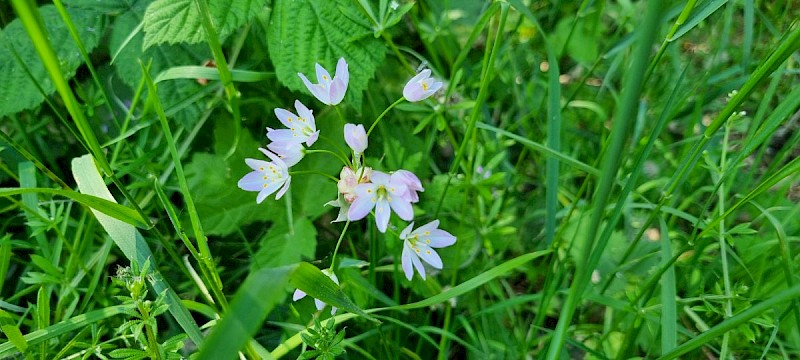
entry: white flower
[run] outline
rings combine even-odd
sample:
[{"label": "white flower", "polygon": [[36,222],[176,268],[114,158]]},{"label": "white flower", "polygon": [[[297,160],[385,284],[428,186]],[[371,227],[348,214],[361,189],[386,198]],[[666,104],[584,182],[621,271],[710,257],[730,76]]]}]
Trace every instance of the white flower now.
[{"label": "white flower", "polygon": [[445,231],[438,229],[439,220],[435,220],[412,231],[414,223],[413,222],[400,233],[399,237],[404,240],[403,248],[401,258],[401,264],[404,272],[408,280],[412,280],[414,269],[418,271],[422,278],[426,280],[426,274],[424,266],[420,259],[437,269],[442,269],[443,265],[442,260],[433,248],[440,248],[452,245],[456,242],[456,237]]},{"label": "white flower", "polygon": [[305,155],[305,147],[300,142],[291,142],[273,141],[267,145],[267,148],[278,156],[289,167],[296,165]]},{"label": "white flower", "polygon": [[411,102],[417,102],[427,98],[443,87],[443,82],[437,81],[430,77],[431,73],[431,69],[425,69],[410,80],[408,82],[405,86],[403,91],[403,95],[405,99]]},{"label": "white flower", "polygon": [[260,148],[258,149],[273,161],[269,162],[248,158],[244,160],[254,171],[247,174],[238,181],[238,187],[247,191],[258,191],[257,203],[261,203],[266,197],[277,191],[276,200],[282,197],[284,193],[288,190],[291,180],[286,163],[277,156],[265,149]]},{"label": "white flower", "polygon": [[348,212],[348,219],[354,221],[362,219],[374,208],[377,228],[380,232],[385,233],[389,222],[390,215],[392,210],[402,219],[408,221],[413,220],[413,209],[410,202],[404,196],[408,190],[405,184],[395,175],[390,175],[377,171],[373,171],[371,175],[371,183],[360,184],[355,187],[356,198],[353,202]]},{"label": "white flower", "polygon": [[[337,277],[330,268],[321,271],[327,276],[335,283],[339,286],[339,281]],[[297,288],[293,294],[293,302],[303,298],[308,294],[298,289]],[[316,309],[320,311],[325,308],[326,305],[327,304],[315,298],[314,300]],[[332,307],[331,314],[332,315],[336,314],[337,309],[336,307]]]},{"label": "white flower", "polygon": [[270,140],[278,142],[295,142],[300,143],[305,142],[307,146],[311,146],[318,138],[319,132],[316,128],[313,112],[306,107],[299,100],[295,100],[295,107],[297,115],[285,109],[277,108],[274,111],[276,116],[287,129],[274,129],[268,128],[267,136]]},{"label": "white flower", "polygon": [[340,58],[337,63],[336,72],[333,78],[319,63],[315,64],[317,84],[312,84],[304,74],[298,72],[298,75],[309,90],[318,100],[328,105],[338,105],[343,99],[347,89],[349,81],[349,74],[348,65],[344,58]]}]

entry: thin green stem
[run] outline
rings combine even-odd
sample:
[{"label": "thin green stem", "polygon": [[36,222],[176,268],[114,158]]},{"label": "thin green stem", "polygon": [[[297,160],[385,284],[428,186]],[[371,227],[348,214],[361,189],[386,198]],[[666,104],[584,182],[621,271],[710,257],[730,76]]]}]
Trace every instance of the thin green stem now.
[{"label": "thin green stem", "polygon": [[333,156],[340,160],[346,166],[352,166],[352,163],[347,159],[341,155],[329,150],[319,149],[313,149],[315,150],[308,149],[310,150],[305,150],[305,153],[308,154],[318,153],[323,154],[328,154]]},{"label": "thin green stem", "polygon": [[[725,191],[725,183],[721,180],[718,193],[718,208],[721,219],[719,223],[719,238],[720,256],[723,278],[724,294],[726,298],[724,305],[724,319],[730,318],[733,314],[732,310],[731,289],[730,279],[727,255],[728,249],[726,238],[726,229],[724,215],[726,211],[725,204],[725,199],[727,195]],[[722,173],[727,167],[727,153],[729,137],[731,128],[729,120],[725,125],[725,129],[719,165],[719,177],[722,178]],[[724,333],[721,348],[720,359],[724,360],[728,359],[730,332]]]},{"label": "thin green stem", "polygon": [[414,67],[412,67],[401,53],[398,48],[394,43],[391,37],[386,32],[382,32],[381,35],[386,41],[389,45],[395,55],[402,64],[409,72],[409,73],[413,74],[415,71]]},{"label": "thin green stem", "polygon": [[367,138],[379,122],[388,112],[388,111],[396,106],[406,99],[402,96],[401,98],[394,102],[381,113],[372,124],[367,132]]},{"label": "thin green stem", "polygon": [[324,176],[325,177],[336,183],[340,180],[328,174],[326,174],[320,171],[314,170],[304,170],[302,171],[293,171],[289,172],[289,176],[300,175],[311,174]]},{"label": "thin green stem", "polygon": [[201,266],[207,269],[211,279],[206,279],[209,283],[212,292],[215,296],[217,302],[225,312],[228,307],[227,301],[222,290],[222,283],[211,253],[208,245],[208,241],[205,235],[192,197],[189,188],[182,165],[180,157],[178,154],[174,139],[165,114],[158,97],[157,89],[149,74],[149,69],[142,64],[142,70],[149,92],[149,97],[163,128],[163,133],[167,141],[168,147],[174,163],[176,175],[178,179],[182,194],[184,198],[192,227],[197,243],[200,256],[198,260]]},{"label": "thin green stem", "polygon": [[234,124],[234,139],[225,157],[229,157],[235,152],[240,138],[241,128],[241,117],[239,105],[240,95],[234,84],[230,69],[224,54],[222,48],[217,32],[212,21],[209,8],[206,0],[195,0],[200,14],[207,41],[212,52],[216,66],[220,74],[220,79],[224,87],[233,117]]},{"label": "thin green stem", "polygon": [[343,229],[339,237],[333,253],[330,267],[331,271],[335,272],[336,259],[337,257],[338,251],[343,240],[345,234],[349,226],[351,220],[347,220]]}]

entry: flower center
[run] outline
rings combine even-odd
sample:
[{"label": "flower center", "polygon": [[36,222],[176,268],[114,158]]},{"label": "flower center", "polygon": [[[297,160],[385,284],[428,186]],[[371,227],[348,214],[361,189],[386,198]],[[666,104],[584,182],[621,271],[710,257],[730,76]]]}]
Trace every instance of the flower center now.
[{"label": "flower center", "polygon": [[423,81],[420,83],[423,90],[423,91],[427,91],[429,88],[429,86],[427,82],[425,81]]},{"label": "flower center", "polygon": [[388,192],[384,186],[383,185],[379,185],[376,191],[376,196],[378,199],[382,199],[387,197],[388,196]]}]

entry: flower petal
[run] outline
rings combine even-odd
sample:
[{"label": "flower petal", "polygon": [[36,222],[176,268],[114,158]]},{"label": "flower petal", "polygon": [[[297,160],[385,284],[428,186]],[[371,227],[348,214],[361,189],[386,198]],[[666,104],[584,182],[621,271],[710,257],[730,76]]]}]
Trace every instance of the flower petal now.
[{"label": "flower petal", "polygon": [[438,228],[440,221],[437,219],[426,224],[421,226],[414,231],[414,234],[421,234],[426,231],[431,231]]},{"label": "flower petal", "polygon": [[274,112],[276,116],[282,124],[288,128],[294,127],[296,125],[297,115],[296,115],[289,111],[281,108],[274,108]]},{"label": "flower petal", "polygon": [[335,79],[330,86],[329,93],[329,97],[330,105],[338,105],[343,99],[347,89],[347,85],[343,83],[341,79]]},{"label": "flower petal", "polygon": [[380,185],[388,185],[390,181],[390,177],[388,174],[378,171],[372,171],[371,177],[371,181],[373,184]]},{"label": "flower petal", "polygon": [[442,261],[437,252],[430,247],[422,243],[418,242],[416,247],[421,251],[417,252],[417,253],[421,259],[428,263],[433,267],[438,269],[442,269],[443,265]]},{"label": "flower petal", "polygon": [[280,199],[286,192],[289,188],[291,181],[291,177],[288,177],[281,188],[276,195],[276,200]]},{"label": "flower petal", "polygon": [[[450,246],[454,244],[457,240],[457,238],[451,234],[443,230],[436,229],[430,232],[432,233],[428,236],[424,237],[424,242],[430,246],[436,248],[440,248]],[[424,236],[420,236],[421,241]]]},{"label": "flower petal", "polygon": [[399,235],[399,238],[404,240],[408,238],[409,234],[410,234],[414,224],[414,222],[412,222],[405,228],[403,229]]},{"label": "flower petal", "polygon": [[306,295],[306,293],[298,289],[293,293],[293,301],[296,301],[305,297]]},{"label": "flower petal", "polygon": [[301,142],[306,140],[306,139],[299,137],[297,132],[293,132],[292,130],[288,129],[278,129],[276,130],[272,130],[267,133],[268,139],[275,142]]},{"label": "flower petal", "polygon": [[316,309],[319,311],[320,311],[325,308],[326,304],[327,303],[322,302],[322,301],[315,298],[314,300]]},{"label": "flower petal", "polygon": [[426,274],[424,266],[420,260],[417,254],[412,250],[412,255],[411,257],[412,263],[419,273],[423,280],[427,279],[426,278]]},{"label": "flower petal", "polygon": [[406,277],[409,281],[412,280],[413,276],[412,260],[411,257],[416,255],[412,255],[412,251],[409,246],[407,242],[404,242],[403,247],[401,258],[401,266],[403,270]]},{"label": "flower petal", "polygon": [[378,229],[381,233],[385,233],[388,225],[391,212],[389,204],[385,199],[379,199],[375,205],[375,210],[376,224]]},{"label": "flower petal", "polygon": [[250,191],[261,191],[266,180],[263,179],[264,174],[258,171],[254,171],[247,174],[239,180],[237,184],[239,188],[243,190]]},{"label": "flower petal", "polygon": [[389,203],[394,211],[400,218],[404,220],[409,221],[413,220],[413,209],[411,203],[405,197],[401,196],[396,196],[392,197]]},{"label": "flower petal", "polygon": [[332,81],[332,79],[330,75],[326,69],[322,67],[319,63],[316,63],[315,65],[317,80],[318,85],[323,85],[326,90],[328,89],[330,84]]},{"label": "flower petal", "polygon": [[358,196],[353,202],[350,207],[348,211],[348,219],[352,221],[356,221],[364,218],[370,211],[375,205],[372,201],[372,199],[365,196]]},{"label": "flower petal", "polygon": [[269,165],[269,163],[265,161],[250,158],[246,158],[245,161],[246,163],[251,169],[259,171],[264,171]]},{"label": "flower petal", "polygon": [[336,69],[335,78],[341,81],[344,87],[345,91],[349,83],[349,71],[348,64],[342,56],[337,63]]},{"label": "flower petal", "polygon": [[281,182],[274,182],[269,184],[260,191],[257,197],[257,203],[260,204],[267,197],[276,191],[283,183]]},{"label": "flower petal", "polygon": [[309,136],[308,137],[306,141],[306,145],[310,147],[311,146],[316,142],[319,136],[320,131],[318,130],[317,130]]}]

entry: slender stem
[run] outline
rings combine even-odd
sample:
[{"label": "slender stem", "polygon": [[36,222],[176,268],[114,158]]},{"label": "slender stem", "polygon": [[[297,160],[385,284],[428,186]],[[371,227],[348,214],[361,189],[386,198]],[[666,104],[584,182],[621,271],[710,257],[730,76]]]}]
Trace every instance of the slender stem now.
[{"label": "slender stem", "polygon": [[382,36],[386,41],[389,45],[395,55],[405,68],[412,74],[416,71],[408,62],[405,58],[400,52],[398,47],[393,42],[391,37],[386,32],[382,32]]},{"label": "slender stem", "polygon": [[149,91],[149,97],[162,126],[164,135],[175,167],[175,171],[186,206],[194,234],[197,242],[200,258],[197,259],[201,266],[206,268],[211,279],[208,279],[210,287],[223,311],[227,311],[228,307],[227,301],[222,290],[222,283],[211,253],[209,248],[207,239],[202,228],[196,208],[191,195],[179,155],[176,147],[174,138],[171,131],[163,109],[157,95],[157,89],[150,76],[148,68],[142,65],[143,74]]},{"label": "slender stem", "polygon": [[387,114],[389,110],[396,106],[400,103],[406,99],[402,97],[393,103],[383,111],[373,123],[367,132],[367,137],[369,136],[375,127],[382,118]]},{"label": "slender stem", "polygon": [[342,161],[345,166],[352,166],[352,163],[347,159],[341,155],[329,150],[319,149],[315,149],[317,150],[305,150],[305,154],[320,153],[329,154],[335,157],[341,161]]},{"label": "slender stem", "polygon": [[333,106],[333,107],[337,114],[343,127],[347,122],[339,106]]},{"label": "slender stem", "polygon": [[337,179],[334,177],[328,174],[326,174],[320,171],[313,170],[309,170],[305,171],[306,170],[302,171],[295,171],[289,172],[290,177],[291,176],[298,175],[311,174],[320,175],[326,177],[331,180],[337,183],[338,183],[339,179]]},{"label": "slender stem", "polygon": [[225,158],[230,156],[234,153],[240,139],[241,127],[241,116],[239,107],[240,95],[235,87],[229,67],[224,54],[222,48],[218,35],[211,18],[209,8],[206,0],[195,0],[200,14],[207,41],[212,52],[216,66],[220,74],[220,79],[224,87],[233,117],[234,125],[234,140]]},{"label": "slender stem", "polygon": [[[733,315],[732,310],[731,288],[727,255],[727,249],[725,215],[726,209],[725,204],[726,190],[722,172],[724,172],[727,166],[727,154],[728,144],[731,126],[730,127],[730,119],[725,126],[719,169],[719,176],[721,180],[718,193],[718,208],[721,219],[719,223],[719,236],[720,256],[722,269],[724,292],[726,299],[724,305],[724,319],[730,318]],[[725,332],[723,335],[721,350],[720,359],[724,360],[729,357],[729,344],[730,332]]]},{"label": "slender stem", "polygon": [[332,256],[331,265],[330,267],[331,271],[335,272],[335,263],[339,248],[342,242],[344,236],[349,226],[351,220],[347,220],[338,240]]}]

